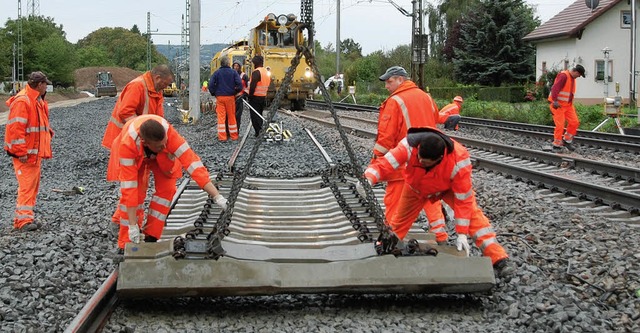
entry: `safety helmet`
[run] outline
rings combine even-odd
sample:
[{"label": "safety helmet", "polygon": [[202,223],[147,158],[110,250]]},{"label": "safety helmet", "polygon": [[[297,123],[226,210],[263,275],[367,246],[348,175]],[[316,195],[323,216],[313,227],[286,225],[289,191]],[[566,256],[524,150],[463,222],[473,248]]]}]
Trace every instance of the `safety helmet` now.
[{"label": "safety helmet", "polygon": [[463,98],[460,96],[455,96],[453,100],[454,101],[458,102],[463,103]]}]

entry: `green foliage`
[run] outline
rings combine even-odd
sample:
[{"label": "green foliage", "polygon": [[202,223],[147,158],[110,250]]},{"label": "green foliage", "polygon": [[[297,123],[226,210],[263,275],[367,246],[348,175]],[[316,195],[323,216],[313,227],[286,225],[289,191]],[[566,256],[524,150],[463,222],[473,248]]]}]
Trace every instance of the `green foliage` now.
[{"label": "green foliage", "polygon": [[13,62],[13,45],[18,43],[18,23],[22,23],[23,56],[24,62],[23,67],[25,78],[31,72],[40,70],[46,73],[55,85],[72,83],[72,76],[74,56],[73,45],[66,41],[66,35],[61,26],[56,24],[51,17],[37,16],[30,16],[19,20],[7,20],[4,28],[0,29],[0,66],[0,78],[11,78]]},{"label": "green foliage", "polygon": [[515,84],[533,80],[533,75],[535,67],[535,49],[529,44],[524,42],[522,38],[540,23],[533,16],[534,10],[521,0],[482,0],[462,23],[460,29],[460,48],[455,48],[455,55],[453,60],[455,67],[454,73],[458,81],[465,83],[472,83],[489,86],[500,86],[504,84]]},{"label": "green foliage", "polygon": [[115,61],[110,58],[106,50],[100,47],[92,46],[89,46],[78,49],[76,53],[77,65],[79,67],[108,66],[116,66]]},{"label": "green foliage", "polygon": [[[83,51],[90,54],[92,51],[101,50],[107,55],[106,63],[98,65],[105,66],[114,64],[117,66],[126,67],[140,71],[147,71],[147,37],[140,34],[127,29],[118,27],[114,28],[107,27],[103,27],[91,33],[77,43],[79,50],[88,48],[90,49]],[[157,64],[168,63],[167,59],[156,50],[155,47],[151,47],[151,67]],[[96,59],[103,59],[101,54],[89,57]]]}]

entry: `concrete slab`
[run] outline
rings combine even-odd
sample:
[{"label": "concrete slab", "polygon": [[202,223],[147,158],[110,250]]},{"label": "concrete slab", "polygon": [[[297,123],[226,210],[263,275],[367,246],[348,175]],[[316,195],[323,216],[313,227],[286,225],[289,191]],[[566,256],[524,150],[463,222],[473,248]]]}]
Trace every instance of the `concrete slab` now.
[{"label": "concrete slab", "polygon": [[[223,257],[217,261],[205,259],[183,259],[177,260],[170,256],[155,256],[149,248],[134,251],[128,246],[125,261],[119,265],[118,292],[121,298],[161,297],[253,295],[336,293],[467,293],[488,292],[495,284],[494,274],[489,257],[457,257],[444,254],[434,257],[423,256],[415,257],[372,256],[354,260],[327,262],[311,262],[301,257],[295,262],[275,262],[251,260],[241,260],[230,257]],[[168,242],[153,244],[158,251],[166,251]],[[355,256],[364,256],[365,251],[363,246]]]}]

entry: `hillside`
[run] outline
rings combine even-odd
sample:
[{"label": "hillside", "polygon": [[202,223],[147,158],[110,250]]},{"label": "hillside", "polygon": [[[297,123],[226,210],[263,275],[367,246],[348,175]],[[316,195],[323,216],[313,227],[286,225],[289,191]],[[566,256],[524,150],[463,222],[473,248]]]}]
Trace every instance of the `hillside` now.
[{"label": "hillside", "polygon": [[[219,43],[215,43],[213,44],[209,44],[201,45],[200,58],[200,62],[201,66],[209,65],[214,55],[221,50],[230,45]],[[158,52],[162,54],[171,62],[174,58],[178,56],[178,52],[181,48],[180,46],[164,44],[156,44],[155,46]]]},{"label": "hillside", "polygon": [[114,82],[118,91],[121,91],[127,83],[142,73],[129,68],[121,67],[86,67],[75,70],[74,73],[75,86],[77,90],[84,90],[93,91],[97,80],[96,76],[98,72],[103,71],[111,72],[113,77]]}]

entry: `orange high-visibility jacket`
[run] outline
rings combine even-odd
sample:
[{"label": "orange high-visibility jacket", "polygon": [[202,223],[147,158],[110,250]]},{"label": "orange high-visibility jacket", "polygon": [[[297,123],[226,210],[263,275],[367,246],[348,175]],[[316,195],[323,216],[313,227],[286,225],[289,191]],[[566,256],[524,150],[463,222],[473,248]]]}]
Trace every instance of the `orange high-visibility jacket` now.
[{"label": "orange high-visibility jacket", "polygon": [[[400,143],[382,158],[377,159],[369,165],[365,172],[365,177],[375,184],[387,175],[406,163],[406,169],[404,173],[405,186],[409,186],[418,194],[433,201],[441,199],[446,192],[452,190],[454,195],[453,210],[456,223],[456,232],[460,234],[469,234],[469,225],[475,200],[471,177],[472,167],[469,153],[463,146],[434,128],[412,128]],[[441,136],[445,141],[446,145],[444,157],[441,162],[429,170],[425,169],[418,160],[418,146],[423,137],[435,134]]]},{"label": "orange high-visibility jacket", "polygon": [[36,163],[38,157],[45,159],[52,158],[51,141],[53,133],[49,123],[49,114],[48,103],[41,97],[39,92],[27,85],[24,89],[14,96],[8,99],[6,103],[10,108],[5,134],[4,149],[11,155],[15,157],[21,157],[26,155],[28,163]]},{"label": "orange high-visibility jacket", "polygon": [[127,122],[124,126],[121,134],[117,136],[112,146],[107,175],[107,181],[120,181],[123,203],[128,207],[138,206],[137,185],[138,170],[142,167],[144,162],[151,159],[146,156],[139,132],[141,124],[150,119],[160,122],[165,129],[167,140],[166,148],[157,154],[154,158],[165,177],[178,178],[181,174],[181,167],[187,170],[193,180],[202,188],[210,181],[210,176],[200,159],[190,147],[184,138],[162,117],[155,115],[142,115]]},{"label": "orange high-visibility jacket", "polygon": [[[405,81],[381,104],[378,123],[378,131],[373,151],[374,155],[374,159],[384,156],[389,150],[395,147],[406,135],[409,128],[416,127],[435,127],[438,113],[438,108],[431,96],[419,88],[411,81]],[[402,170],[404,170],[404,166],[400,166],[396,171],[391,173],[384,180],[397,180],[402,179]]]},{"label": "orange high-visibility jacket", "polygon": [[460,113],[460,106],[458,103],[454,102],[447,105],[442,108],[439,112],[438,120],[438,124],[444,124],[447,119],[450,115],[459,115]]},{"label": "orange high-visibility jacket", "polygon": [[148,71],[127,84],[121,93],[112,112],[111,118],[107,125],[103,139],[102,144],[105,148],[110,149],[113,141],[120,132],[124,124],[129,120],[137,116],[144,114],[155,114],[164,117],[163,104],[164,98],[161,90],[159,93],[155,89],[154,83],[150,72]]},{"label": "orange high-visibility jacket", "polygon": [[258,67],[260,68],[255,69],[260,72],[261,77],[259,82],[257,82],[253,96],[261,97],[265,97],[267,94],[268,90],[271,80],[270,76],[268,75],[268,71],[263,67]]},{"label": "orange high-visibility jacket", "polygon": [[[558,94],[557,100],[561,106],[568,106],[572,103],[576,90],[575,78],[572,77],[569,70],[565,70],[557,75],[554,81],[554,86],[558,80],[560,75],[563,74],[567,77],[564,85]],[[551,91],[547,100],[552,104],[554,100],[552,96],[552,92]]]}]

